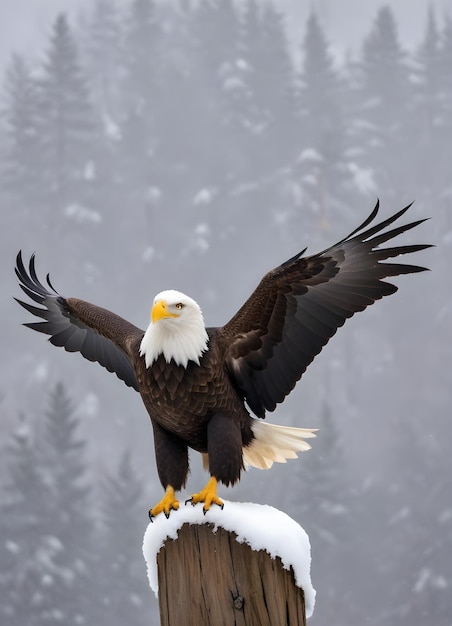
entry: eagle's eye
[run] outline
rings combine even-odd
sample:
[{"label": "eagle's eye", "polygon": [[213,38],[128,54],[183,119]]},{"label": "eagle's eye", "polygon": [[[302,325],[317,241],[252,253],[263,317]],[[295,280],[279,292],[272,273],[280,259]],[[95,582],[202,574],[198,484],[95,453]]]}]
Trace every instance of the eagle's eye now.
[{"label": "eagle's eye", "polygon": [[180,310],[182,309],[184,305],[183,304],[179,302],[179,304],[178,302],[175,306],[176,309]]}]

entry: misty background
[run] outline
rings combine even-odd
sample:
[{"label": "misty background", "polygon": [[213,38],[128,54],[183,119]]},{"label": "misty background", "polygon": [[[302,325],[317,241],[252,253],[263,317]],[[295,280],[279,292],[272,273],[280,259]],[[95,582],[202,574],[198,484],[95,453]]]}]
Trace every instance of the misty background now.
[{"label": "misty background", "polygon": [[[452,17],[445,2],[360,3],[304,2],[211,1],[96,0],[59,3],[3,0],[0,10],[0,223],[2,351],[0,390],[0,622],[7,625],[159,623],[157,602],[148,588],[141,547],[148,509],[160,499],[162,490],[156,474],[150,422],[137,394],[99,366],[55,348],[20,324],[32,320],[12,299],[22,296],[12,273],[16,253],[35,253],[40,279],[50,272],[54,287],[64,296],[76,296],[107,307],[145,329],[154,293],[167,288],[181,289],[200,302],[208,326],[222,325],[236,312],[265,272],[308,245],[311,254],[339,240],[364,220],[380,197],[382,219],[415,199],[406,219],[433,218],[403,237],[403,243],[435,243],[436,247],[411,258],[433,271],[396,279],[401,291],[348,321],[313,363],[293,393],[267,420],[321,429],[310,453],[267,472],[249,471],[235,489],[219,491],[227,499],[261,502],[283,509],[307,530],[312,544],[312,579],[319,595],[311,625],[379,624],[452,626],[451,370],[452,154]],[[199,455],[192,454],[187,496],[205,483]]]}]

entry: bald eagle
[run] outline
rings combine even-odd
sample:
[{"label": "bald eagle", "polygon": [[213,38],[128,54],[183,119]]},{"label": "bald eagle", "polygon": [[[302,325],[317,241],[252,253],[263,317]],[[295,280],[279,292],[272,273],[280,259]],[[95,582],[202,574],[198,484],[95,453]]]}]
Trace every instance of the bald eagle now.
[{"label": "bald eagle", "polygon": [[283,462],[310,447],[306,439],[315,436],[314,429],[293,428],[263,423],[260,418],[284,401],[311,362],[346,319],[382,298],[395,292],[398,288],[382,278],[424,271],[423,267],[385,261],[391,258],[429,248],[423,244],[381,248],[380,245],[425,221],[420,220],[386,229],[404,215],[410,205],[378,224],[373,223],[378,213],[378,203],[369,217],[347,237],[318,254],[303,257],[305,249],[266,274],[245,303],[222,328],[206,328],[200,306],[187,295],[175,290],[163,291],[154,297],[148,328],[144,331],[110,311],[77,298],[61,296],[53,287],[48,274],[45,285],[37,278],[34,254],[26,271],[20,251],[17,257],[16,273],[20,286],[27,296],[38,305],[18,300],[20,305],[43,321],[27,323],[28,327],[48,335],[51,343],[70,352],[80,352],[86,359],[97,362],[140,393],[153,427],[157,470],[165,493],[161,501],[149,511],[151,518],[163,512],[167,516],[180,505],[175,494],[184,487],[189,469],[188,447],[202,453],[210,478],[205,488],[191,497],[192,504],[203,503],[204,513],[213,505],[224,505],[217,494],[217,482],[227,485],[236,483],[245,467],[269,468],[274,462]]}]

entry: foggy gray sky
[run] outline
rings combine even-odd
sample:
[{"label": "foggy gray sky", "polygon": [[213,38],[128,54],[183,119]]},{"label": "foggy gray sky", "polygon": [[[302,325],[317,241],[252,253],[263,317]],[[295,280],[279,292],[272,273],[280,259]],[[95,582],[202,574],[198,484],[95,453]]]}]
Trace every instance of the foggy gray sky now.
[{"label": "foggy gray sky", "polygon": [[[301,40],[306,16],[313,6],[321,17],[328,37],[334,49],[341,55],[347,50],[353,50],[361,44],[362,33],[368,31],[372,20],[378,7],[384,4],[384,0],[340,0],[277,0],[273,3],[280,8],[282,12],[288,15],[287,24],[291,40],[296,48]],[[40,52],[49,32],[50,25],[56,13],[65,10],[75,15],[84,7],[92,4],[92,0],[0,0],[0,71],[4,68],[11,53],[17,51],[22,53],[26,51],[31,55]],[[397,18],[401,40],[406,48],[414,46],[420,41],[425,16],[428,6],[432,5],[439,19],[450,10],[450,0],[393,0],[390,4]],[[117,4],[127,4],[130,0],[117,0]]]}]

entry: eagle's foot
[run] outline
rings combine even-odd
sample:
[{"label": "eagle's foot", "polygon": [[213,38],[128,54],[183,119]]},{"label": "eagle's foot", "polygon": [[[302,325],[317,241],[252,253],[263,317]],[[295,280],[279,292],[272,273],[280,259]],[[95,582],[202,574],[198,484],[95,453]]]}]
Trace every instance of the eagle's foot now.
[{"label": "eagle's foot", "polygon": [[172,510],[177,510],[179,507],[179,502],[176,498],[174,488],[169,485],[166,490],[165,495],[159,503],[149,511],[149,517],[152,523],[154,517],[163,512],[168,519],[171,511]]},{"label": "eagle's foot", "polygon": [[186,505],[189,501],[193,506],[200,502],[204,503],[203,509],[204,515],[209,510],[212,504],[215,504],[219,506],[223,509],[224,505],[223,501],[218,497],[216,492],[217,488],[217,480],[213,477],[211,477],[204,489],[197,493],[192,495],[191,498],[186,501]]}]

